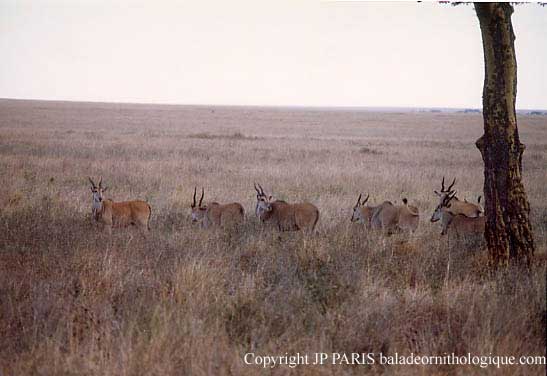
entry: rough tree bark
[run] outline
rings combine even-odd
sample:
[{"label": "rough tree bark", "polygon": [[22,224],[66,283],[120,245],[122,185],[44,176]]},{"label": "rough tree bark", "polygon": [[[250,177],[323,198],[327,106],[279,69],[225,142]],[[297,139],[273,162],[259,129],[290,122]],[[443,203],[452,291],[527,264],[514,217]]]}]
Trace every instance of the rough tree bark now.
[{"label": "rough tree bark", "polygon": [[485,67],[485,75],[483,93],[483,105],[484,135],[477,140],[476,145],[481,152],[485,167],[484,176],[485,214],[487,218],[485,236],[489,252],[491,267],[506,266],[511,262],[522,263],[529,265],[534,253],[534,245],[531,225],[529,219],[529,205],[522,181],[522,156],[525,146],[519,140],[515,107],[517,78],[517,67],[514,43],[515,38],[511,20],[513,8],[509,3],[475,3],[475,9],[479,20],[483,43]]}]

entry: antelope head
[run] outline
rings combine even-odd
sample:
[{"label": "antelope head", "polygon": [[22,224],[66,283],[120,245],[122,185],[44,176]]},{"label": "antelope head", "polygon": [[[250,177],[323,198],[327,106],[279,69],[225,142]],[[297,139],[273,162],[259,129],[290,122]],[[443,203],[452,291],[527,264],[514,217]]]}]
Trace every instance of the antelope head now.
[{"label": "antelope head", "polygon": [[89,177],[88,177],[90,184],[91,182],[92,202],[92,212],[95,218],[97,219],[97,215],[102,208],[103,194],[107,189],[107,186],[103,187],[102,184],[102,177],[100,178],[99,183],[98,185],[95,184],[93,180]]},{"label": "antelope head", "polygon": [[196,199],[197,187],[195,187],[193,196],[193,200],[191,206],[191,214],[192,222],[196,222],[200,221],[204,218],[207,208],[206,206],[202,206],[203,199],[204,197],[204,188],[202,188],[202,192],[201,197],[198,204],[196,204]]},{"label": "antelope head", "polygon": [[268,217],[272,210],[271,200],[272,202],[272,196],[267,196],[264,191],[260,184],[254,183],[254,187],[257,193],[257,204],[255,209],[255,213],[258,218],[263,221]]},{"label": "antelope head", "polygon": [[456,193],[456,191],[450,191],[452,192],[446,194],[439,205],[436,208],[430,220],[431,222],[435,222],[439,221],[442,217],[443,208],[448,208],[452,207],[450,201],[455,197]]},{"label": "antelope head", "polygon": [[357,201],[356,205],[353,207],[351,221],[354,222],[360,221],[364,221],[360,207],[364,206],[367,201],[368,201],[369,197],[369,194],[361,203],[362,194],[360,194]]}]

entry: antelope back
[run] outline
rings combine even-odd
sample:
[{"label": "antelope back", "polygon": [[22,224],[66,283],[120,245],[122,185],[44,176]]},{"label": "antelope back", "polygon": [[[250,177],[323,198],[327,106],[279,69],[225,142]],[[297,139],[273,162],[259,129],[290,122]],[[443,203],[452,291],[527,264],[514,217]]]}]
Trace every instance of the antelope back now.
[{"label": "antelope back", "polygon": [[105,212],[111,211],[112,219],[113,223],[123,226],[131,224],[146,225],[150,216],[151,212],[150,206],[146,202],[138,200],[122,202],[114,202],[110,200],[105,200],[104,205],[108,208]]},{"label": "antelope back", "polygon": [[308,230],[313,231],[319,219],[319,212],[318,208],[314,205],[310,203],[301,203],[292,205],[293,206],[295,222],[297,229]]},{"label": "antelope back", "polygon": [[241,204],[237,203],[232,203],[224,205],[221,205],[217,203],[211,203],[207,208],[204,220],[204,227],[208,227],[212,225],[219,226],[226,226],[240,224],[244,221],[244,210]]},{"label": "antelope back", "polygon": [[481,206],[476,204],[460,200],[455,197],[450,201],[451,205],[449,210],[452,214],[457,215],[463,215],[469,217],[479,217],[484,212]]},{"label": "antelope back", "polygon": [[289,204],[284,201],[277,200],[268,204],[264,212],[261,212],[260,217],[263,221],[274,221],[277,225],[279,230],[284,231],[309,230],[314,230],[319,218],[319,210],[313,205],[309,203]]}]

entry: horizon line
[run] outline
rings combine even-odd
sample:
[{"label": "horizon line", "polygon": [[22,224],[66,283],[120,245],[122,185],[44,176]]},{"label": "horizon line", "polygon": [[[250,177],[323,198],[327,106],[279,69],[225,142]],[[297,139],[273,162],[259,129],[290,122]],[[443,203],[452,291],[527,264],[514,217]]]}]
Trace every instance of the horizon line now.
[{"label": "horizon line", "polygon": [[[0,101],[13,101],[56,102],[60,103],[65,102],[73,103],[94,104],[131,105],[139,105],[144,106],[148,105],[167,106],[208,107],[223,107],[246,108],[252,107],[261,108],[283,108],[306,109],[337,109],[341,110],[362,109],[373,109],[409,110],[432,109],[457,110],[480,110],[482,113],[482,106],[478,107],[423,106],[414,106],[380,105],[376,106],[356,105],[314,105],[262,104],[226,104],[204,103],[157,102],[141,102],[119,101],[83,100],[59,99],[14,98],[0,97]],[[515,111],[547,111],[547,109],[539,108],[516,108]]]}]

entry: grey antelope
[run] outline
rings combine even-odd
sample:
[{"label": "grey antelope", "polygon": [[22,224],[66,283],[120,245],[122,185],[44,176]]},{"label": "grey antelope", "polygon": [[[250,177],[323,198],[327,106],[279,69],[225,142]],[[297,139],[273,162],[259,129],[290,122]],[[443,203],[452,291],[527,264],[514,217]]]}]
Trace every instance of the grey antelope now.
[{"label": "grey antelope", "polygon": [[103,224],[110,235],[112,231],[112,227],[126,227],[130,225],[136,225],[143,233],[150,230],[149,223],[151,215],[151,207],[146,201],[137,200],[122,202],[115,202],[109,199],[103,199],[103,195],[108,187],[102,185],[102,177],[100,178],[98,187],[89,176],[88,178],[91,184],[92,198],[93,198],[92,209],[93,218],[98,222]]},{"label": "grey antelope", "polygon": [[354,222],[364,223],[369,229],[371,226],[371,220],[374,213],[378,206],[365,206],[369,198],[369,194],[362,202],[361,200],[362,194],[360,194],[357,201],[356,205],[353,207],[351,221]]},{"label": "grey antelope", "polygon": [[203,228],[208,228],[212,226],[219,226],[224,227],[242,224],[244,219],[244,209],[242,205],[236,202],[223,205],[216,202],[211,203],[207,205],[203,205],[204,189],[202,188],[201,197],[198,204],[196,202],[197,187],[195,187],[191,209],[192,222],[200,222]]},{"label": "grey antelope", "polygon": [[257,203],[255,213],[262,222],[274,222],[277,226],[279,231],[295,231],[302,230],[313,231],[319,219],[319,211],[317,207],[310,203],[304,203],[290,204],[281,200],[273,200],[272,196],[267,196],[264,192],[263,188],[255,183],[254,187],[257,193]]},{"label": "grey antelope", "polygon": [[456,191],[452,189],[456,181],[455,177],[447,189],[444,185],[445,179],[443,175],[440,192],[435,190],[434,192],[439,198],[439,206],[441,206],[447,197],[452,196],[450,209],[448,210],[453,214],[462,214],[468,217],[477,217],[481,216],[485,212],[480,204],[480,195],[478,200],[478,204],[474,204],[466,201],[467,200],[462,201],[458,199],[455,195]]},{"label": "grey antelope", "polygon": [[475,233],[475,234],[484,233],[485,230],[486,216],[472,217],[468,217],[463,214],[455,214],[450,210],[455,198],[455,192],[445,197],[442,203],[437,206],[430,220],[433,222],[441,221],[442,229],[441,235],[447,234],[448,232],[460,235]]},{"label": "grey antelope", "polygon": [[401,230],[415,232],[419,224],[419,210],[414,206],[408,205],[408,200],[403,197],[403,205],[394,205],[389,201],[385,201],[376,208],[371,219],[371,227],[375,229],[382,229],[390,233],[396,230]]}]

